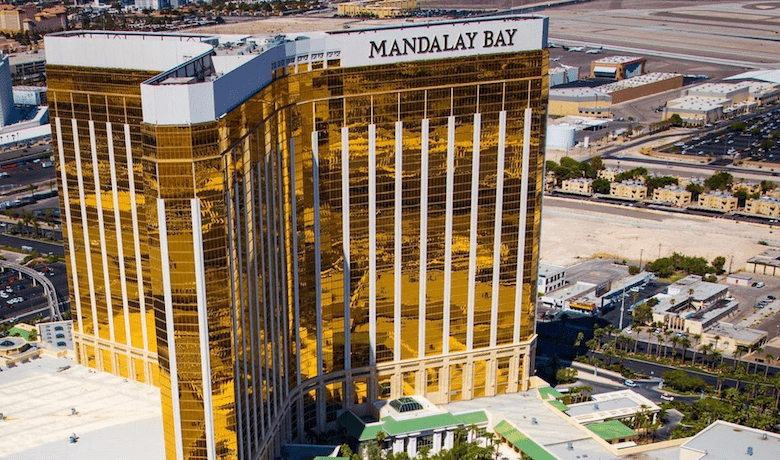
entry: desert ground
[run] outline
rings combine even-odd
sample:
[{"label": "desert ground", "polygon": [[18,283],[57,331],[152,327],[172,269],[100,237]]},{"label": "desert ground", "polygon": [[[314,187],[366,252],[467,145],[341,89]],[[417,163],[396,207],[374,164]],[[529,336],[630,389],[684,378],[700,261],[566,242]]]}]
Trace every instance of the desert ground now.
[{"label": "desert ground", "polygon": [[743,268],[747,259],[768,249],[761,241],[774,246],[780,245],[780,228],[715,218],[677,214],[558,198],[545,197],[543,208],[540,259],[545,263],[566,266],[573,264],[580,260],[602,255],[613,256],[635,262],[647,262],[677,252],[692,256],[700,256],[710,260],[718,256],[725,256],[735,271]]}]

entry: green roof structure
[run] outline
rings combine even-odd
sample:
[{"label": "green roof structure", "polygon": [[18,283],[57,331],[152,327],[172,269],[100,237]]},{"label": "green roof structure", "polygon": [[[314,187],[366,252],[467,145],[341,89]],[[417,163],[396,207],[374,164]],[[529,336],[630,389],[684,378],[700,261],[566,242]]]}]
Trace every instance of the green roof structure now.
[{"label": "green roof structure", "polygon": [[451,426],[458,426],[462,424],[460,420],[448,412],[424,417],[396,420],[389,416],[382,419],[384,423],[383,429],[388,435],[395,436],[401,434],[418,432]]},{"label": "green roof structure", "polygon": [[541,446],[537,444],[506,421],[503,420],[495,426],[493,430],[515,447],[534,460],[557,460],[554,456]]},{"label": "green roof structure", "polygon": [[486,412],[483,410],[477,410],[479,411],[467,412],[469,413],[453,414],[458,419],[466,426],[477,425],[488,422],[488,418]]},{"label": "green roof structure", "polygon": [[557,409],[561,410],[561,411],[565,412],[569,410],[569,406],[556,399],[547,401],[548,403]]},{"label": "green roof structure", "polygon": [[541,395],[542,399],[547,400],[551,398],[551,397],[555,399],[562,398],[564,395],[557,390],[551,387],[547,386],[548,387],[542,387],[538,388],[539,394]]},{"label": "green roof structure", "polygon": [[587,425],[587,428],[601,438],[607,441],[611,441],[616,439],[632,437],[638,434],[637,432],[616,420]]},{"label": "green roof structure", "polygon": [[18,333],[20,337],[26,340],[27,341],[29,341],[29,336],[30,332],[24,329],[21,329],[16,327],[12,327],[8,332],[8,336],[13,336]]}]

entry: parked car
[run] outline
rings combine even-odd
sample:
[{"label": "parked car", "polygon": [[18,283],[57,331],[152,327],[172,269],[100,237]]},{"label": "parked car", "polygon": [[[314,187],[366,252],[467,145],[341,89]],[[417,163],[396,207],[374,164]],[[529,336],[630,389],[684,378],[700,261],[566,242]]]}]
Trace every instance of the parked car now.
[{"label": "parked car", "polygon": [[635,387],[638,385],[632,380],[628,379],[624,381],[624,384],[629,387]]},{"label": "parked car", "polygon": [[662,400],[669,401],[673,401],[674,399],[675,398],[671,395],[667,393],[665,393],[660,396],[660,397]]}]

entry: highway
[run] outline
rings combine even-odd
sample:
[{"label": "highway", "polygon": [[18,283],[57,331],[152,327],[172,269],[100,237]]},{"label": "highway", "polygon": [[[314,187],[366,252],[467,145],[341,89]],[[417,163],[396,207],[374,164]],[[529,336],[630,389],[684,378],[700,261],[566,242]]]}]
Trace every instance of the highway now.
[{"label": "highway", "polygon": [[62,244],[52,243],[25,238],[13,236],[4,233],[0,233],[0,246],[10,246],[19,248],[23,246],[28,246],[42,254],[47,254],[52,253],[53,255],[64,256],[64,248]]}]

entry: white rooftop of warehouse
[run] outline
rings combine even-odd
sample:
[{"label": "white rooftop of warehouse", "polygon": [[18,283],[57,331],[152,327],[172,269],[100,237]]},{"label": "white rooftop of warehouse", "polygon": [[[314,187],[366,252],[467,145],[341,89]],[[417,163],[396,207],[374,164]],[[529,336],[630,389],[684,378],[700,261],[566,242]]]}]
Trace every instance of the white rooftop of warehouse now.
[{"label": "white rooftop of warehouse", "polygon": [[606,96],[606,94],[602,91],[594,89],[590,87],[573,87],[569,88],[553,88],[549,90],[550,97],[559,96],[572,97],[595,96]]},{"label": "white rooftop of warehouse", "polygon": [[[717,421],[680,446],[680,458],[693,458],[699,460],[732,460],[736,459],[765,460],[776,460],[780,451],[780,435],[774,433],[747,427],[723,421]],[[747,453],[750,447],[750,454]]]},{"label": "white rooftop of warehouse", "polygon": [[[157,460],[165,457],[161,406],[159,389],[105,373],[93,371],[67,359],[44,356],[13,368],[4,368],[0,374],[0,410],[5,418],[0,424],[0,451],[4,457],[16,460],[38,460],[45,459],[68,460],[105,459]],[[70,443],[69,437],[75,433],[78,438],[78,443]],[[71,417],[71,408],[75,408],[78,414]],[[66,366],[70,366],[68,370],[57,371]]]},{"label": "white rooftop of warehouse", "polygon": [[[573,126],[580,130],[583,130],[589,128],[603,128],[614,120],[610,118],[597,118],[583,117],[570,115],[548,121],[548,125],[566,125]],[[552,89],[551,92],[556,90]]]},{"label": "white rooftop of warehouse", "polygon": [[769,70],[758,70],[750,71],[735,75],[724,79],[729,81],[740,80],[757,80],[772,83],[776,85],[780,85],[780,69],[773,69]]},{"label": "white rooftop of warehouse", "polygon": [[729,99],[723,98],[696,96],[689,95],[667,101],[667,107],[671,109],[684,110],[711,110],[724,107],[732,102]]},{"label": "white rooftop of warehouse", "polygon": [[644,59],[638,56],[610,56],[608,57],[604,57],[594,61],[597,64],[620,64],[632,62]]},{"label": "white rooftop of warehouse", "polygon": [[681,75],[676,73],[670,73],[654,72],[629,78],[597,87],[597,92],[610,93],[629,88],[633,88],[661,81],[667,80],[672,78],[681,77]]}]

